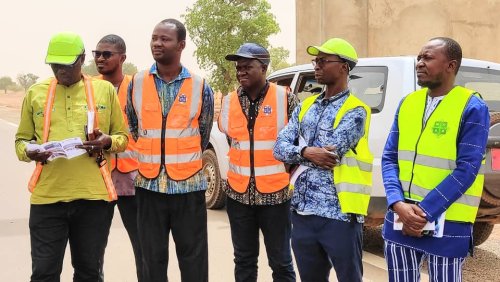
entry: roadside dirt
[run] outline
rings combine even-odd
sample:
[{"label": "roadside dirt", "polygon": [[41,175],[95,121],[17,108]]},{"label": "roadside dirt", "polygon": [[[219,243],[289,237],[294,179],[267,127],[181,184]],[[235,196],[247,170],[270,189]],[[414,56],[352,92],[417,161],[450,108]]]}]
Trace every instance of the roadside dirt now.
[{"label": "roadside dirt", "polygon": [[4,106],[10,108],[17,109],[21,109],[23,99],[26,93],[22,92],[9,92],[8,90],[7,94],[0,92],[0,106]]}]

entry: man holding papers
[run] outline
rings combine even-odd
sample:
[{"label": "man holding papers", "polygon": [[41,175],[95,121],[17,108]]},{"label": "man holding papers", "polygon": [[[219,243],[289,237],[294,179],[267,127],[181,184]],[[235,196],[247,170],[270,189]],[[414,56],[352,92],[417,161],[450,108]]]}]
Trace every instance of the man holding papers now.
[{"label": "man holding papers", "polygon": [[[107,168],[106,159],[110,152],[123,151],[127,145],[127,132],[118,99],[112,84],[106,81],[92,79],[82,75],[81,68],[85,60],[85,48],[79,35],[72,33],[60,33],[53,36],[50,41],[45,62],[50,65],[55,76],[32,86],[28,91],[24,100],[15,145],[18,158],[23,161],[37,161],[36,167],[28,186],[32,193],[29,223],[31,243],[32,267],[31,281],[59,281],[66,246],[69,241],[74,272],[74,281],[103,281],[102,259],[107,242],[113,207],[109,202],[116,199],[116,193]],[[39,144],[61,140],[77,137],[83,142],[77,148],[87,150],[80,155],[70,159],[64,158],[49,159],[52,154],[51,150],[28,150],[28,143],[33,142]]]},{"label": "man holding papers", "polygon": [[471,90],[455,85],[455,78],[461,64],[462,52],[460,45],[454,39],[439,37],[430,40],[421,50],[417,58],[416,68],[418,83],[422,88],[406,96],[400,104],[382,156],[382,171],[389,209],[386,215],[383,231],[385,242],[385,254],[388,265],[389,281],[420,281],[420,267],[423,261],[427,261],[431,281],[462,281],[462,265],[468,253],[472,248],[472,227],[475,220],[482,192],[484,179],[481,169],[489,128],[489,115],[487,106],[477,93]]}]

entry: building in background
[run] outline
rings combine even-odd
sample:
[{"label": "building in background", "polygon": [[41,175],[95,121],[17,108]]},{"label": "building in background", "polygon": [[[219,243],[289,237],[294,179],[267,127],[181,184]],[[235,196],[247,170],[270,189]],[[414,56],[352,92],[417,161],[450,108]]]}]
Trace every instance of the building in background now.
[{"label": "building in background", "polygon": [[415,55],[420,51],[420,47],[432,37],[443,36],[454,38],[461,44],[465,57],[500,62],[500,29],[498,17],[500,13],[500,0],[454,0],[450,1],[436,0],[400,0],[396,1],[368,0],[296,0],[296,64],[309,63],[311,58],[306,52],[306,46],[314,44],[319,44],[332,37],[340,37],[346,39],[354,45],[360,57],[411,55]]}]

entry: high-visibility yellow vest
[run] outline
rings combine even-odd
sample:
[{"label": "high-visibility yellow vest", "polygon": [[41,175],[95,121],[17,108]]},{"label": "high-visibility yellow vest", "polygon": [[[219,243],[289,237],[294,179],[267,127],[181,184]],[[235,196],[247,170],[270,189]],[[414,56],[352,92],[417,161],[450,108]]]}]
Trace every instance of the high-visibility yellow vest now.
[{"label": "high-visibility yellow vest", "polygon": [[[420,201],[432,190],[444,180],[456,168],[457,146],[457,140],[462,114],[468,102],[474,93],[470,90],[456,85],[442,100],[428,119],[424,128],[422,128],[427,96],[427,87],[412,93],[405,98],[400,108],[398,120],[399,133],[398,150],[399,179],[402,185],[405,197]],[[474,182],[468,190],[447,209],[445,216],[446,220],[474,223],[481,197],[484,180],[484,175],[481,169]]]},{"label": "high-visibility yellow vest", "polygon": [[[369,149],[368,142],[369,129],[371,116],[371,110],[367,105],[352,94],[350,94],[337,113],[333,126],[334,130],[338,125],[342,118],[348,111],[358,107],[363,107],[367,114],[365,123],[364,134],[354,149],[350,149],[342,158],[339,164],[333,168],[334,183],[338,194],[342,214],[343,213],[350,213],[363,215],[367,215],[370,198],[372,183],[372,171],[373,155]],[[302,103],[299,115],[299,124],[307,112],[319,95],[315,95],[307,98]]]}]

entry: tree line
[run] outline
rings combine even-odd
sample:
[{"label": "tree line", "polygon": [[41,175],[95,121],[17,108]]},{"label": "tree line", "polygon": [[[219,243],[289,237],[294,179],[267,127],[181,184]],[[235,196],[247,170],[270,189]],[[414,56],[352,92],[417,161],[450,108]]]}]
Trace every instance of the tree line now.
[{"label": "tree line", "polygon": [[[225,61],[225,55],[234,53],[244,42],[252,42],[260,44],[269,50],[271,58],[271,63],[268,69],[269,73],[289,66],[287,60],[290,52],[281,46],[271,46],[268,39],[271,35],[279,33],[280,29],[275,17],[270,11],[270,3],[265,0],[237,0],[233,1],[221,0],[198,0],[189,8],[183,16],[189,34],[197,48],[194,53],[201,68],[208,72],[208,79],[213,89],[225,94],[235,89],[238,85],[236,78],[234,62]],[[10,77],[0,77],[0,90],[6,91],[14,88],[27,90],[39,77],[29,73],[18,75],[16,84]],[[82,68],[83,73],[92,76],[98,75],[95,63],[91,58]],[[125,74],[135,74],[138,69],[133,63],[125,62],[122,68]]]},{"label": "tree line", "polygon": [[[3,90],[5,94],[9,91],[22,91],[26,92],[32,85],[36,83],[39,78],[40,77],[36,75],[31,73],[26,74],[22,73],[18,74],[15,80],[8,76],[4,76],[0,77],[0,91]],[[95,76],[99,75],[94,60],[92,59],[87,62],[82,68],[82,73],[91,76]],[[132,75],[136,73],[138,69],[133,63],[127,62],[123,64],[123,70],[124,74]]]},{"label": "tree line", "polygon": [[7,90],[18,91],[22,90],[26,91],[30,86],[36,83],[39,77],[37,75],[30,73],[24,74],[22,73],[17,75],[16,80],[15,82],[11,77],[7,76],[0,77],[0,90],[4,90],[4,93],[7,93]]}]

